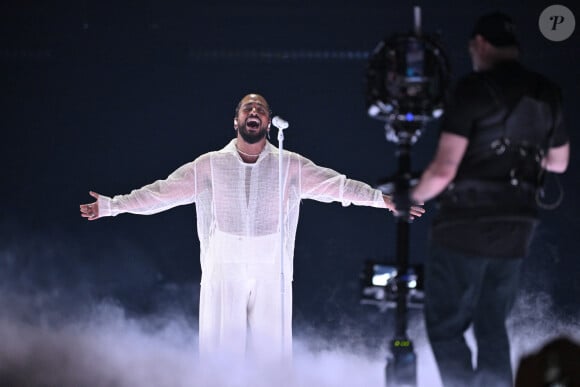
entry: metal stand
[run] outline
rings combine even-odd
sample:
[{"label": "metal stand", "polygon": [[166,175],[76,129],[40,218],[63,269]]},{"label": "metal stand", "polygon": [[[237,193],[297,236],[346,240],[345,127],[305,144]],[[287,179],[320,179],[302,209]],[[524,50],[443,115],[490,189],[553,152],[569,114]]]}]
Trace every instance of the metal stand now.
[{"label": "metal stand", "polygon": [[276,116],[272,122],[278,129],[278,136],[277,136],[279,152],[278,180],[279,196],[279,216],[280,238],[280,266],[281,300],[281,350],[282,359],[285,355],[285,284],[284,261],[284,191],[283,157],[284,129],[288,128],[288,123]]},{"label": "metal stand", "polygon": [[398,170],[395,176],[395,186],[393,198],[398,213],[397,224],[396,259],[398,273],[397,278],[397,288],[395,334],[391,342],[390,353],[387,357],[387,364],[385,368],[387,386],[416,386],[416,356],[412,342],[407,335],[408,293],[409,295],[408,283],[405,278],[409,268],[409,212],[411,204],[409,197],[411,174],[411,161],[410,157],[411,145],[407,140],[398,143],[397,155],[398,163]]},{"label": "metal stand", "polygon": [[449,82],[449,64],[439,41],[423,34],[421,26],[421,8],[415,5],[413,32],[409,34],[395,34],[390,38],[379,43],[370,59],[367,74],[367,103],[368,113],[371,117],[385,121],[386,140],[397,143],[398,170],[394,179],[390,180],[389,184],[394,186],[391,192],[381,189],[384,193],[392,193],[398,214],[397,225],[396,260],[396,282],[388,287],[389,295],[396,292],[396,331],[392,341],[385,371],[388,387],[416,386],[416,357],[412,342],[407,335],[407,317],[409,302],[413,293],[411,289],[411,274],[409,262],[409,225],[410,205],[409,194],[412,177],[410,169],[410,149],[420,136],[427,123],[440,117],[443,112],[444,91]]}]

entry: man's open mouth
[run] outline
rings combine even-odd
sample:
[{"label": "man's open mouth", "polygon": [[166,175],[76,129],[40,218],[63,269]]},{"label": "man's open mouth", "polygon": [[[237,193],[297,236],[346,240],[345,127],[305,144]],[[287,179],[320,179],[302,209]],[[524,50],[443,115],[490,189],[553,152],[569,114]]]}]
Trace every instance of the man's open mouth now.
[{"label": "man's open mouth", "polygon": [[246,123],[246,126],[249,128],[253,129],[257,129],[260,127],[260,123],[259,119],[255,118],[249,118]]}]

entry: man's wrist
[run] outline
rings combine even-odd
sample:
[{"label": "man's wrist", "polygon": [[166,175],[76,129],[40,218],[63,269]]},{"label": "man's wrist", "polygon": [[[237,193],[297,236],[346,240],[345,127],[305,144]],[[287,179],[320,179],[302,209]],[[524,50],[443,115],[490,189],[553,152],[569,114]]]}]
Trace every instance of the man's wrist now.
[{"label": "man's wrist", "polygon": [[386,208],[391,212],[394,212],[395,210],[395,206],[391,196],[389,195],[383,194],[383,199],[385,203]]}]

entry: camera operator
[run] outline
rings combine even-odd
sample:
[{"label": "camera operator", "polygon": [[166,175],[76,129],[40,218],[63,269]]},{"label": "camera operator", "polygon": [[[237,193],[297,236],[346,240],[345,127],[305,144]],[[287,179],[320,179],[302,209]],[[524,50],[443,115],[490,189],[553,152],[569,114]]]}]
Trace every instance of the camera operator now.
[{"label": "camera operator", "polygon": [[[537,205],[536,194],[545,172],[563,173],[568,165],[569,145],[562,118],[560,88],[543,76],[524,68],[519,61],[519,46],[511,17],[501,13],[491,13],[478,19],[468,44],[474,71],[459,80],[448,97],[436,154],[411,194],[412,201],[423,202],[439,195],[439,209],[430,231],[430,253],[425,266],[425,316],[428,335],[444,386],[511,386],[513,378],[510,362],[510,350],[505,321],[515,297],[522,260],[526,255],[537,221]],[[471,353],[462,335],[472,323],[477,346],[477,366],[473,369]]]}]

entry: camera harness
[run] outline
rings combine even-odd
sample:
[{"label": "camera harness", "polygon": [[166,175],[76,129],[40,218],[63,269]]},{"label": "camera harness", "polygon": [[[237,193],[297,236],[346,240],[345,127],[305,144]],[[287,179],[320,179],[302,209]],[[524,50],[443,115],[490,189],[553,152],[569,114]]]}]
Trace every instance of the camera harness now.
[{"label": "camera harness", "polygon": [[[525,114],[527,109],[536,109],[545,102],[539,102],[535,99],[538,95],[542,82],[537,79],[535,88],[530,95],[526,90],[518,91],[521,95],[517,97],[510,103],[506,95],[500,91],[495,81],[485,74],[481,74],[481,78],[503,115],[500,121],[491,126],[502,128],[499,134],[498,129],[493,129],[493,137],[478,139],[470,153],[470,161],[485,159],[492,157],[502,157],[505,161],[496,165],[501,169],[497,174],[505,176],[498,181],[478,181],[470,179],[459,179],[449,186],[448,193],[453,196],[463,189],[488,190],[505,190],[507,193],[510,188],[524,192],[533,192],[534,201],[540,208],[549,209],[554,209],[561,203],[563,196],[563,191],[558,178],[554,176],[559,192],[558,198],[552,203],[542,203],[546,171],[542,166],[542,161],[553,140],[553,135],[556,123],[556,102],[551,100],[548,104],[551,115],[551,124],[542,144],[535,144],[516,139],[518,132],[522,130],[521,123],[510,123],[510,119],[516,114]],[[509,169],[506,181],[505,171]],[[469,195],[464,199],[469,200]],[[529,170],[533,165],[533,171]],[[505,109],[505,113],[501,111]]]}]

